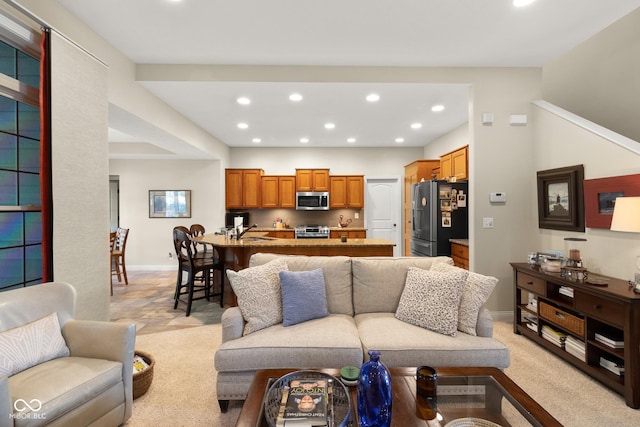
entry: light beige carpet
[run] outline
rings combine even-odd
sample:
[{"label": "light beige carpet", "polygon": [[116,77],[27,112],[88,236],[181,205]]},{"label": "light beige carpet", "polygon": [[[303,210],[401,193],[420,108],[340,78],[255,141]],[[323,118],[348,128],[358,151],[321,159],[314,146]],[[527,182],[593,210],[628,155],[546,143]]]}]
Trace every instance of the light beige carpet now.
[{"label": "light beige carpet", "polygon": [[[133,416],[125,426],[130,427],[163,426],[234,426],[241,409],[241,403],[232,402],[227,414],[221,414],[215,395],[215,384],[214,353],[221,340],[221,325],[207,325],[173,331],[138,336],[136,348],[151,353],[156,361],[153,383],[146,394],[134,401]],[[623,398],[527,339],[513,333],[511,323],[496,322],[494,336],[507,345],[511,353],[511,366],[505,371],[509,376],[563,424],[568,427],[607,426],[640,426],[640,410],[631,409],[625,405]]]}]

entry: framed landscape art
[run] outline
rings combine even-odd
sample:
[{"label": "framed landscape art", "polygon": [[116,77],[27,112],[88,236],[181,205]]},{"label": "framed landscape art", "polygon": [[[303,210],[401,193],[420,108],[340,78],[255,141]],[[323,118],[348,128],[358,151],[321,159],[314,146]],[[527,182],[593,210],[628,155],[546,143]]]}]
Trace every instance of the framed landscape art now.
[{"label": "framed landscape art", "polygon": [[585,207],[586,213],[586,226],[590,228],[599,228],[610,229],[612,217],[616,197],[640,196],[640,174],[584,180]]},{"label": "framed landscape art", "polygon": [[572,231],[585,231],[583,186],[584,170],[583,164],[568,167],[546,170],[537,172],[538,209],[539,228]]},{"label": "framed landscape art", "polygon": [[191,218],[191,190],[149,190],[149,218]]}]

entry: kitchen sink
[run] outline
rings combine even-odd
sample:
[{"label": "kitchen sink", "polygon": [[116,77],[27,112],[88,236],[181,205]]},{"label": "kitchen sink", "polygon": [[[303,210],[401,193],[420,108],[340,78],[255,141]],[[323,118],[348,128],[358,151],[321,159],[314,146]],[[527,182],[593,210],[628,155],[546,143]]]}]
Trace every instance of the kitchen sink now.
[{"label": "kitchen sink", "polygon": [[243,237],[242,236],[241,241],[250,241],[254,242],[265,241],[277,240],[276,238],[260,236],[251,236],[247,237]]}]

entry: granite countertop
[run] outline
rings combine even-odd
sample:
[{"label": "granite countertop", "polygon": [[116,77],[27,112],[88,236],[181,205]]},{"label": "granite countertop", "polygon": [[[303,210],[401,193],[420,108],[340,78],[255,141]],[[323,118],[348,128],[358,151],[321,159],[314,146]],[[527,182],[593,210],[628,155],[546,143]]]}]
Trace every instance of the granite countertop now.
[{"label": "granite countertop", "polygon": [[469,247],[469,240],[467,239],[449,239],[450,243],[453,243]]},{"label": "granite countertop", "polygon": [[346,247],[359,246],[357,247],[378,246],[395,246],[394,243],[385,239],[369,239],[351,238],[344,242],[339,239],[282,239],[266,237],[264,232],[247,232],[240,241],[234,239],[227,241],[224,236],[215,234],[206,234],[203,236],[193,239],[221,247],[324,247],[332,247],[337,246]]},{"label": "granite countertop", "polygon": [[[294,231],[295,227],[284,228],[264,227],[257,227],[252,229],[252,231],[259,232],[282,231]],[[330,231],[346,230],[355,231],[366,231],[367,229],[363,227],[350,227],[352,226],[342,228],[335,226],[337,227],[330,227]]]}]

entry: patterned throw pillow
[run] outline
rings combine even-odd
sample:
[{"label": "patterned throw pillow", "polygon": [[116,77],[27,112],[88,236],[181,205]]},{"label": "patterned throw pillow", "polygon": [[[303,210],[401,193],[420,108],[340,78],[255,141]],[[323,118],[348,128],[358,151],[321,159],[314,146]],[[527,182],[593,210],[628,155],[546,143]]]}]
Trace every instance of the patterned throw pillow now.
[{"label": "patterned throw pillow", "polygon": [[458,323],[458,309],[462,292],[467,275],[466,270],[443,273],[409,267],[404,289],[401,296],[395,317],[405,322],[447,335],[455,336]]},{"label": "patterned throw pillow", "polygon": [[279,272],[281,286],[283,314],[283,326],[288,326],[314,319],[329,316],[325,287],[325,281],[323,269],[320,268],[309,271],[298,271],[294,272],[286,271]]},{"label": "patterned throw pillow", "polygon": [[[482,275],[474,272],[469,272],[463,291],[461,298],[458,317],[458,330],[473,336],[477,335],[476,329],[479,312],[490,296],[498,281],[495,277]],[[431,266],[431,271],[436,271],[443,272],[461,270],[460,268],[442,263],[436,263]]]},{"label": "patterned throw pillow", "polygon": [[227,275],[232,288],[237,298],[239,308],[246,323],[244,328],[243,335],[247,335],[251,333],[282,322],[282,305],[279,272],[288,270],[285,259],[276,259],[260,266],[247,268],[239,271],[227,270]]},{"label": "patterned throw pillow", "polygon": [[70,352],[61,333],[57,313],[54,312],[47,316],[24,325],[15,328],[0,332],[0,376],[8,377],[34,366],[56,358],[69,356]]}]

